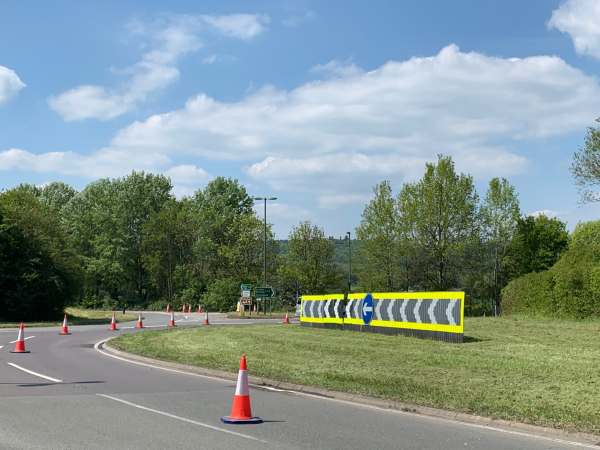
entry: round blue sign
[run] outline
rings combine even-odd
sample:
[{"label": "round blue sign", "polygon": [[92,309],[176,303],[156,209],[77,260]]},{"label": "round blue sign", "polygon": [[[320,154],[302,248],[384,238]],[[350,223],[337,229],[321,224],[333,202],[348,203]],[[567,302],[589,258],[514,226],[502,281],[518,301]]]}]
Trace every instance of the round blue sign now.
[{"label": "round blue sign", "polygon": [[372,296],[369,292],[362,301],[362,318],[365,325],[369,325],[372,319],[373,313],[373,298]]}]

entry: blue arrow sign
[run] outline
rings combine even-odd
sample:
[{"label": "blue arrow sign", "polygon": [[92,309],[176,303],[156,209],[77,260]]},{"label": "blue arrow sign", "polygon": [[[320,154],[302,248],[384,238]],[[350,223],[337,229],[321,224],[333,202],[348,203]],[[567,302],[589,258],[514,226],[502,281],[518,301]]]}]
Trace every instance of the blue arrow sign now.
[{"label": "blue arrow sign", "polygon": [[373,298],[372,296],[369,292],[362,301],[362,318],[365,325],[369,325],[372,319],[373,313]]}]

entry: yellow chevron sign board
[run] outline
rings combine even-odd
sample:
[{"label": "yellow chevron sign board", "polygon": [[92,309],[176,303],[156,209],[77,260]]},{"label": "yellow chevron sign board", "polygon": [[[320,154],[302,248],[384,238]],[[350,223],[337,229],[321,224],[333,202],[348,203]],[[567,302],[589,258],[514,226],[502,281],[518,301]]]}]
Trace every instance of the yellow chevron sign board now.
[{"label": "yellow chevron sign board", "polygon": [[301,325],[322,327],[337,328],[393,334],[402,334],[420,337],[425,337],[452,342],[462,342],[464,334],[464,292],[396,292],[392,293],[366,293],[315,295],[301,296]]}]

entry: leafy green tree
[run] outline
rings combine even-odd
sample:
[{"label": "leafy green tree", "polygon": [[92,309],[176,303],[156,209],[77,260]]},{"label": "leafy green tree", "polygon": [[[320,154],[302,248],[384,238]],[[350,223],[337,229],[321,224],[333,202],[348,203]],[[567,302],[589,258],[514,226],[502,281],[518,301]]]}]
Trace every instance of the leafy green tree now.
[{"label": "leafy green tree", "polygon": [[[174,303],[174,299],[185,289],[199,288],[197,281],[194,276],[194,248],[198,235],[198,219],[192,202],[188,199],[178,201],[172,199],[165,203],[161,210],[153,214],[144,225],[143,231],[144,235],[142,248],[144,267],[148,274],[154,295],[160,298],[166,298],[168,302]],[[189,297],[191,290],[185,294]]]},{"label": "leafy green tree", "polygon": [[494,313],[498,313],[500,309],[500,292],[502,288],[508,281],[508,274],[504,266],[504,260],[507,256],[509,247],[517,228],[517,224],[520,217],[520,211],[518,198],[514,188],[506,179],[493,178],[490,182],[488,190],[481,209],[482,229],[483,241],[487,243],[491,254],[492,267],[491,269],[492,277],[491,284],[492,296],[494,303]]},{"label": "leafy green tree", "polygon": [[418,251],[424,258],[425,287],[444,290],[456,285],[461,267],[461,262],[466,246],[476,235],[478,223],[477,210],[478,197],[474,187],[472,177],[464,174],[457,175],[451,157],[439,155],[437,163],[428,163],[423,178],[417,182],[405,184],[398,197],[398,208],[400,216],[402,232],[414,242]]},{"label": "leafy green tree", "polygon": [[[253,201],[245,189],[237,180],[217,177],[202,190],[196,192],[194,199],[199,219],[199,239],[196,246],[196,256],[206,272],[205,276],[210,279],[226,277],[234,275],[246,281],[258,281],[262,266],[263,244],[263,226],[253,210]],[[271,271],[275,256],[273,234],[268,226],[267,237],[270,266]]]},{"label": "leafy green tree", "polygon": [[508,262],[511,277],[517,277],[532,272],[539,272],[550,268],[558,259],[563,251],[567,249],[569,242],[569,237],[565,223],[555,218],[550,218],[544,215],[540,215],[536,217],[528,216],[518,220],[515,234],[509,249]]},{"label": "leafy green tree", "polygon": [[321,228],[308,222],[302,222],[290,232],[288,252],[283,263],[279,269],[279,278],[297,286],[298,291],[305,294],[311,294],[324,293],[331,289],[338,289],[343,285],[342,276],[335,262],[334,245],[325,235]]},{"label": "leafy green tree", "polygon": [[398,288],[399,283],[398,276],[400,261],[399,255],[398,216],[396,205],[389,181],[383,181],[373,189],[374,197],[367,205],[362,214],[362,220],[356,231],[357,239],[362,242],[358,260],[362,262],[357,265],[357,271],[363,288],[367,290],[379,290],[392,291]]},{"label": "leafy green tree", "polygon": [[17,221],[7,219],[0,207],[0,319],[12,321],[57,319],[61,314],[65,304],[73,297],[73,285],[72,274],[67,273],[53,258],[43,242],[34,235],[21,230]]},{"label": "leafy green tree", "polygon": [[70,233],[71,241],[82,257],[85,276],[85,295],[98,298],[106,295],[124,302],[141,304],[147,300],[148,278],[144,265],[142,246],[144,225],[152,215],[158,212],[171,197],[171,185],[169,179],[161,175],[146,174],[142,172],[133,172],[126,177],[115,179],[102,179],[89,184],[83,191],[73,197],[63,209],[64,220]]},{"label": "leafy green tree", "polygon": [[[583,147],[574,154],[574,159],[571,167],[571,171],[580,190],[584,202],[591,202],[600,201],[600,194],[593,189],[600,186],[600,127],[591,127],[588,128]],[[595,121],[600,123],[600,118]]]}]

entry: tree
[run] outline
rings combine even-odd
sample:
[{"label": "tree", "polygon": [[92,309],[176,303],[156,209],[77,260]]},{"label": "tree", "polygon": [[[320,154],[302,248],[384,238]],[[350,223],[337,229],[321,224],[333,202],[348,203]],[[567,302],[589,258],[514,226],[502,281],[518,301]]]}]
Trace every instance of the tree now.
[{"label": "tree", "polygon": [[295,284],[302,293],[309,294],[325,293],[330,289],[338,289],[342,284],[342,277],[335,262],[334,245],[325,235],[323,230],[317,226],[313,226],[310,222],[302,222],[290,232],[288,251],[283,263],[279,269],[279,278]]},{"label": "tree", "polygon": [[396,204],[389,181],[384,181],[373,188],[374,197],[367,205],[362,214],[362,220],[356,231],[357,239],[362,242],[358,260],[362,262],[357,267],[362,287],[367,290],[379,290],[392,291],[398,288],[399,245]]},{"label": "tree", "polygon": [[169,179],[161,175],[146,174],[142,172],[133,172],[126,177],[115,179],[102,179],[89,184],[82,192],[74,196],[63,209],[64,220],[69,231],[72,243],[82,257],[85,274],[85,295],[97,298],[107,296],[113,299],[141,304],[147,300],[147,289],[149,285],[143,261],[142,245],[144,225],[154,213],[160,211],[166,202],[171,198],[171,185]]},{"label": "tree", "polygon": [[567,249],[569,242],[569,237],[565,223],[555,218],[549,218],[543,214],[536,217],[528,216],[518,220],[515,235],[509,249],[508,261],[511,278],[523,275],[532,272],[538,272],[548,269],[556,262],[563,251]]},{"label": "tree", "polygon": [[500,293],[502,288],[508,281],[503,262],[508,252],[509,247],[515,233],[520,215],[519,202],[513,186],[505,179],[493,178],[490,183],[481,211],[483,239],[488,245],[491,252],[492,268],[492,296],[494,303],[494,311],[497,315],[500,308]]},{"label": "tree", "polygon": [[[571,171],[579,188],[584,202],[591,202],[600,201],[600,194],[594,191],[594,187],[600,186],[600,128],[589,127],[587,131],[583,148],[574,154],[574,159],[571,167]],[[600,118],[595,120],[600,123]]]},{"label": "tree", "polygon": [[427,163],[424,177],[417,182],[405,184],[398,197],[398,208],[400,216],[402,232],[417,244],[418,252],[425,256],[425,283],[427,287],[443,290],[450,288],[457,282],[461,256],[470,240],[477,235],[477,218],[476,211],[478,199],[471,176],[456,174],[453,161],[450,157],[439,155],[437,163]]},{"label": "tree", "polygon": [[[245,189],[237,180],[218,177],[213,180],[202,190],[196,192],[193,200],[196,207],[199,220],[199,240],[197,244],[197,255],[206,271],[206,276],[212,279],[224,277],[235,276],[247,281],[257,282],[262,267],[263,243],[264,235],[263,225],[256,215],[252,207],[254,202]],[[274,240],[270,227],[267,228],[267,250],[273,255]],[[272,265],[274,258],[270,258]]]},{"label": "tree", "polygon": [[73,296],[72,274],[69,273],[55,261],[43,242],[34,235],[25,233],[19,226],[17,221],[8,219],[0,207],[0,319],[8,321],[57,319],[62,313],[64,306]]}]

